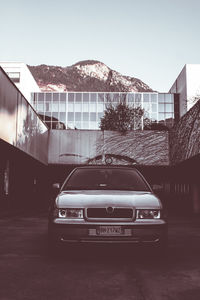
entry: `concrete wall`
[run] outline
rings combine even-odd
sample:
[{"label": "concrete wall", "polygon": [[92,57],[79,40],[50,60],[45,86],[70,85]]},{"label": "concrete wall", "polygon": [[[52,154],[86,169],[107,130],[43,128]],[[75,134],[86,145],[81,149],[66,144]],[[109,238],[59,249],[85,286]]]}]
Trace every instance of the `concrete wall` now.
[{"label": "concrete wall", "polygon": [[29,102],[30,104],[31,100],[31,93],[36,92],[40,92],[40,89],[31,73],[26,64],[17,62],[0,62],[0,66],[4,69],[5,72],[9,74],[11,72],[19,72],[20,74],[20,82],[15,84],[19,90],[20,90],[23,95]]},{"label": "concrete wall", "polygon": [[186,64],[180,73],[172,86],[169,91],[171,93],[179,93],[180,95],[180,116],[183,116],[186,112],[190,110],[195,103],[197,102],[197,98],[200,98],[200,64]]},{"label": "concrete wall", "polygon": [[103,132],[98,130],[94,131],[80,130],[51,130],[49,136],[49,153],[48,160],[49,164],[69,164],[73,165],[80,164],[128,164],[132,165],[135,164],[144,165],[165,166],[169,165],[168,133],[169,132],[149,131],[134,131],[128,132],[125,136],[117,132],[107,131]]},{"label": "concrete wall", "polygon": [[186,71],[186,66],[184,66],[184,67],[180,73],[172,86],[169,91],[171,93],[179,93],[180,95],[179,99],[180,103],[180,117],[184,115],[187,111],[187,88]]},{"label": "concrete wall", "polygon": [[43,163],[47,164],[48,140],[48,131],[46,126],[39,118],[34,110],[2,69],[0,67],[0,139],[14,146],[28,154]]},{"label": "concrete wall", "polygon": [[200,96],[200,64],[188,64],[186,65],[187,83],[187,100],[188,106],[187,104],[188,111],[197,101],[197,97],[199,100]]},{"label": "concrete wall", "polygon": [[171,163],[175,165],[176,164],[182,162],[199,154],[200,154],[200,101],[198,101],[181,119],[177,125],[171,130],[170,135],[170,155]]}]

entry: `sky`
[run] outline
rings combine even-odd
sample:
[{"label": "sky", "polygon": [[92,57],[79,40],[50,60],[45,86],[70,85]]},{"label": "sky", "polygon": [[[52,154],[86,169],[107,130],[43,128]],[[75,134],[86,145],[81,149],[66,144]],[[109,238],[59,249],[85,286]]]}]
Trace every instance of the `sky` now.
[{"label": "sky", "polygon": [[8,0],[10,1],[0,0],[0,61],[19,61],[33,66],[43,64],[61,66],[69,66],[83,60],[98,60],[104,63],[109,67],[125,75],[138,78],[147,84],[153,89],[162,92],[167,92],[186,63],[195,64],[200,62],[200,41],[199,37],[200,21],[200,0],[194,0],[85,0]]}]

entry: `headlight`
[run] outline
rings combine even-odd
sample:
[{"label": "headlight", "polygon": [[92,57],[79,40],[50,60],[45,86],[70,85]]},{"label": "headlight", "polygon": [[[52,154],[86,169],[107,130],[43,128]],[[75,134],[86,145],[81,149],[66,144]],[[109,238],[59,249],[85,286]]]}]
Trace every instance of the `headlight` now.
[{"label": "headlight", "polygon": [[137,219],[160,219],[160,210],[156,210],[144,209],[140,209],[138,210],[137,211]]},{"label": "headlight", "polygon": [[72,208],[68,208],[66,209],[59,209],[58,213],[58,217],[61,218],[77,218],[82,219],[83,217],[83,209],[76,209]]}]

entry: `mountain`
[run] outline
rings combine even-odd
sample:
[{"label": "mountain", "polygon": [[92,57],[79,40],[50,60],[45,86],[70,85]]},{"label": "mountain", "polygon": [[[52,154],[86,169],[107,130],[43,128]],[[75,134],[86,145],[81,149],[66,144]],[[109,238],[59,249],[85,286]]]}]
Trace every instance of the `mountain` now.
[{"label": "mountain", "polygon": [[153,90],[147,85],[139,79],[128,76],[123,76],[118,72],[111,69],[103,63],[98,61],[92,60],[84,60],[86,61],[81,61],[71,66],[64,67],[56,66],[49,66],[44,64],[37,66],[28,66],[32,74],[39,86],[42,91],[56,91],[60,92],[67,91],[81,91],[112,92],[152,92]]}]

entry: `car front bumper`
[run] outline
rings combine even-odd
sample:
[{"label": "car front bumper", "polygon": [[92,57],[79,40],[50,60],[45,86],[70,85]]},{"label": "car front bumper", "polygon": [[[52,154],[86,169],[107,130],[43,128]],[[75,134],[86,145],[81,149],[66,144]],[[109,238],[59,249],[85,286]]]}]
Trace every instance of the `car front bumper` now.
[{"label": "car front bumper", "polygon": [[[113,222],[88,222],[81,220],[73,220],[55,219],[49,223],[49,237],[53,240],[51,241],[66,243],[77,243],[75,242],[84,243],[150,243],[157,244],[165,240],[167,236],[167,223],[163,220],[137,220],[134,222],[119,223]],[[104,235],[100,234],[99,229],[102,225],[107,227],[114,226],[120,226],[123,233],[118,235],[118,234],[113,235],[109,234]]]}]

